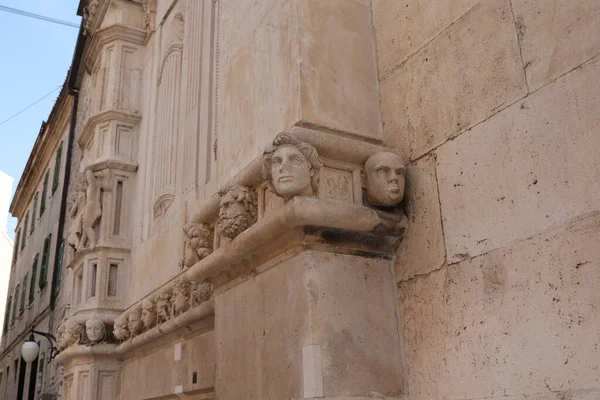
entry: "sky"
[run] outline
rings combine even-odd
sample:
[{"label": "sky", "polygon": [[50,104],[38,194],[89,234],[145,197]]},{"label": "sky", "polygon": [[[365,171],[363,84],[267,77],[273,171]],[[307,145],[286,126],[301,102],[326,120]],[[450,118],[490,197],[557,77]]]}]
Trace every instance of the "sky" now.
[{"label": "sky", "polygon": [[[0,170],[14,178],[13,193],[15,191],[42,123],[47,119],[60,90],[57,90],[34,106],[8,122],[1,124],[5,120],[41,98],[63,83],[71,63],[79,29],[0,11]],[[78,24],[82,20],[76,13],[79,0],[0,0],[0,5]],[[16,225],[16,219],[9,218],[7,232],[12,238]]]}]

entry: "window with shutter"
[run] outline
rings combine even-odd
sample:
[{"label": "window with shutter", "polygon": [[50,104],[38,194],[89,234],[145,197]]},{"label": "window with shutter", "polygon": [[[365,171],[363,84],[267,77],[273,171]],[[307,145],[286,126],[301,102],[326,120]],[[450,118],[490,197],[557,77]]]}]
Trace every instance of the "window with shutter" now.
[{"label": "window with shutter", "polygon": [[9,297],[6,305],[4,318],[3,333],[4,334],[7,332],[11,309],[12,300],[12,296],[10,297]]},{"label": "window with shutter", "polygon": [[15,244],[13,250],[13,264],[17,261],[18,257],[19,247],[21,235],[21,228],[19,228],[17,232],[17,234]]},{"label": "window with shutter", "polygon": [[61,162],[63,143],[62,141],[57,149],[56,156],[54,174],[53,178],[52,191],[53,195],[56,190],[58,186],[59,182],[59,178]]},{"label": "window with shutter", "polygon": [[44,179],[42,191],[42,195],[40,207],[40,216],[44,213],[46,205],[47,189],[49,177],[49,170],[47,170]]},{"label": "window with shutter", "polygon": [[39,259],[39,253],[35,255],[34,261],[32,267],[32,273],[30,282],[29,297],[29,304],[33,303],[35,291],[35,285],[37,274],[38,265]]},{"label": "window with shutter", "polygon": [[39,192],[36,192],[33,203],[32,213],[32,217],[30,229],[30,235],[35,229],[35,223],[37,208],[38,202]]},{"label": "window with shutter", "polygon": [[23,314],[25,304],[27,288],[28,277],[28,273],[26,273],[22,284],[21,293],[21,298],[19,310],[19,315]]},{"label": "window with shutter", "polygon": [[21,243],[21,249],[23,249],[25,245],[27,236],[27,228],[29,225],[29,220],[30,212],[28,211],[25,218],[24,229],[24,235],[23,239],[24,239]]},{"label": "window with shutter", "polygon": [[12,314],[11,323],[11,325],[13,325],[16,318],[17,311],[18,305],[18,298],[20,285],[17,285],[15,289],[14,295],[13,298],[14,298]]},{"label": "window with shutter", "polygon": [[53,291],[55,295],[60,291],[62,277],[63,258],[64,254],[64,240],[62,240],[58,251],[59,252],[58,257],[57,264],[55,267],[55,273],[56,279],[53,280],[53,286],[54,284]]},{"label": "window with shutter", "polygon": [[46,286],[47,282],[47,274],[48,270],[49,254],[51,238],[51,234],[45,239],[44,243],[42,256],[40,273],[39,282],[39,287],[42,288]]}]

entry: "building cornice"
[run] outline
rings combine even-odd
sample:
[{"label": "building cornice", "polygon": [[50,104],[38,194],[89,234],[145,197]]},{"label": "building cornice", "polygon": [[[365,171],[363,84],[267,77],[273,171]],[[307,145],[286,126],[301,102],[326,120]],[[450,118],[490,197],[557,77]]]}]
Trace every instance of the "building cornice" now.
[{"label": "building cornice", "polygon": [[130,27],[118,24],[115,24],[97,31],[94,36],[85,53],[84,59],[84,63],[89,74],[91,72],[94,65],[101,52],[100,50],[107,44],[117,40],[121,40],[138,45],[144,44],[147,34],[145,30]]},{"label": "building cornice", "polygon": [[81,135],[78,140],[79,147],[83,149],[90,138],[92,137],[97,125],[114,120],[127,123],[134,124],[138,123],[141,119],[141,116],[127,112],[114,110],[111,110],[102,112],[91,117],[86,121]]}]

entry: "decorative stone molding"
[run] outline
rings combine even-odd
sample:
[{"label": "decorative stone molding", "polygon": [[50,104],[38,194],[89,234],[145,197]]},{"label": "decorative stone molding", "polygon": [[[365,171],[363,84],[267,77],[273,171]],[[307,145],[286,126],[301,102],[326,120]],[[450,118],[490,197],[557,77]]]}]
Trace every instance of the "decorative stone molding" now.
[{"label": "decorative stone molding", "polygon": [[144,30],[118,24],[115,24],[108,27],[97,30],[84,56],[84,62],[88,73],[92,71],[101,53],[101,49],[106,45],[117,40],[122,40],[128,43],[139,45],[143,45],[147,36],[147,32]]},{"label": "decorative stone molding", "polygon": [[171,194],[162,194],[155,202],[153,208],[153,216],[155,219],[164,217],[168,209],[173,202],[175,198],[175,196]]},{"label": "decorative stone molding", "polygon": [[186,236],[185,251],[183,263],[184,266],[189,267],[209,255],[213,250],[213,233],[209,226],[205,224],[192,221],[187,224],[184,228],[184,232]]},{"label": "decorative stone molding", "polygon": [[258,205],[256,192],[246,187],[238,185],[228,186],[218,192],[221,197],[218,228],[218,234],[223,237],[233,239],[257,221],[257,217]]},{"label": "decorative stone molding", "polygon": [[303,142],[294,135],[288,132],[281,132],[275,138],[272,143],[263,153],[263,176],[272,192],[282,197],[286,201],[296,196],[312,196],[318,193],[320,171],[323,165],[315,148],[307,142]]}]

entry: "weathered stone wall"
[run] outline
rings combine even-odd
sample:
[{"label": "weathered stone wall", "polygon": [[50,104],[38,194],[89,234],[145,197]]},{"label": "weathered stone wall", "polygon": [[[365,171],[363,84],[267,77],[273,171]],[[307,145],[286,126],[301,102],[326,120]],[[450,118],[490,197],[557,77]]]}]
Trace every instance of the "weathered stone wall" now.
[{"label": "weathered stone wall", "polygon": [[482,399],[590,400],[600,398],[600,350],[597,344],[600,333],[600,264],[598,260],[600,233],[600,159],[597,154],[600,147],[600,3],[593,1],[541,0],[502,0],[420,1],[372,0],[372,10],[376,40],[384,141],[409,156],[411,161],[407,176],[407,211],[410,222],[409,233],[397,253],[396,272],[405,364],[406,392],[409,399]]}]

